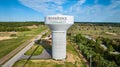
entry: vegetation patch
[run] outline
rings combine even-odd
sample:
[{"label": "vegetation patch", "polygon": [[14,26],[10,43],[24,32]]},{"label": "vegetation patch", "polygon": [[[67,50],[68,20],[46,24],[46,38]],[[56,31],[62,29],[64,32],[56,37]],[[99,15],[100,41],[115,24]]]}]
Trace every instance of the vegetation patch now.
[{"label": "vegetation patch", "polygon": [[33,45],[25,54],[26,55],[30,55],[34,56],[39,55],[42,53],[43,49],[43,47],[41,45],[37,44]]},{"label": "vegetation patch", "polygon": [[[97,23],[99,24],[95,23],[76,23],[68,30],[68,34],[73,35],[80,33],[83,35],[88,35],[95,38],[99,37],[112,38],[119,38],[120,40],[120,24],[114,24],[110,23],[112,24],[107,23],[109,24],[105,23],[107,24],[103,23]],[[106,32],[110,32],[108,33],[106,35]]]},{"label": "vegetation patch", "polygon": [[17,38],[5,40],[0,41],[0,50],[1,48],[0,53],[0,58],[1,58],[16,48],[22,44],[30,38],[31,37],[25,37],[27,38],[21,37],[19,37]]},{"label": "vegetation patch", "polygon": [[[17,23],[19,22],[15,23],[6,23],[8,22],[4,23],[1,22],[0,25],[0,31],[3,31],[1,32],[0,32],[0,36],[4,37],[8,36],[6,37],[11,37],[9,36],[13,37],[11,39],[7,39],[6,41],[6,39],[2,39],[0,42],[0,50],[1,48],[0,53],[0,58],[1,58],[6,55],[8,54],[15,49],[20,46],[27,41],[33,38],[37,35],[41,33],[43,31],[47,29],[47,27],[46,26],[42,26],[44,25],[40,23]],[[23,26],[32,26],[30,25],[35,25],[38,27],[36,28],[31,28],[30,30],[20,31],[15,32],[14,29],[11,28],[15,27],[16,28],[20,28],[20,29],[25,27]],[[12,29],[12,30],[6,31],[8,30],[8,28],[7,30],[8,27]],[[33,36],[28,36],[31,35]]]},{"label": "vegetation patch", "polygon": [[[120,60],[120,55],[118,51],[118,54],[114,54],[115,50],[116,52],[118,48],[116,48],[120,46],[119,42],[120,43],[119,41],[115,40],[114,41],[106,38],[97,38],[96,41],[91,40],[80,34],[77,34],[74,38],[73,42],[74,40],[79,47],[78,49],[80,50],[87,59],[89,62],[90,60],[90,55],[92,59],[93,60],[89,63],[92,63],[92,66],[95,67],[105,67],[103,66],[108,67],[117,67],[120,65],[120,61],[119,58]],[[107,50],[104,50],[104,47],[101,46],[100,44],[106,45],[104,46],[107,47]],[[111,53],[112,52],[114,53]]]},{"label": "vegetation patch", "polygon": [[[21,60],[15,63],[13,67],[20,67],[24,65],[25,63],[25,66],[23,67],[86,67],[85,62],[82,62],[84,61],[80,59],[83,59],[79,57],[73,46],[74,45],[70,45],[72,44],[68,42],[67,45],[67,57],[65,61],[58,61],[50,59],[45,60],[39,59],[41,60],[30,60],[26,63],[27,60]],[[45,46],[43,47],[47,49],[50,48],[50,46],[46,46],[48,45]],[[36,48],[36,46],[33,47]]]},{"label": "vegetation patch", "polygon": [[[75,67],[75,64],[74,64],[70,62],[62,62],[64,61],[60,62],[56,62],[52,60],[47,60],[49,61],[45,60],[29,60],[27,64],[26,63],[24,67]],[[27,61],[25,60],[21,60],[17,62],[16,63],[13,67],[23,67],[23,64]]]},{"label": "vegetation patch", "polygon": [[77,56],[78,55],[74,48],[70,43],[71,42],[68,42],[67,47],[67,51],[72,54]]}]

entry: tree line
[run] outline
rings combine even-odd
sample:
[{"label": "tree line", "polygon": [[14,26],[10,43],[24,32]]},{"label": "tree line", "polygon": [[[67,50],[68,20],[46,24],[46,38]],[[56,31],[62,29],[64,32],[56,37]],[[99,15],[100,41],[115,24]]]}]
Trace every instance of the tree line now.
[{"label": "tree line", "polygon": [[[72,39],[74,39],[71,41],[74,41],[78,46],[78,48],[86,58],[89,62],[90,58],[91,55],[92,56],[91,59],[92,57],[92,61],[91,64],[92,62],[92,67],[119,67],[120,65],[120,54],[114,54],[110,52],[118,51],[119,53],[120,49],[120,41],[115,39],[116,40],[113,40],[105,38],[97,38],[95,41],[91,39],[89,39],[84,36],[80,34],[75,35]],[[104,44],[107,48],[108,49],[104,49],[100,44]]]},{"label": "tree line", "polygon": [[0,22],[0,32],[4,32],[17,31],[29,31],[30,29],[26,27],[23,26],[30,26],[34,25],[38,26],[42,24],[43,26],[44,24],[45,23],[37,22]]},{"label": "tree line", "polygon": [[76,25],[85,26],[93,25],[94,26],[111,26],[116,27],[120,27],[120,23],[118,23],[110,22],[112,23],[106,22],[107,23],[103,22],[75,22]]}]

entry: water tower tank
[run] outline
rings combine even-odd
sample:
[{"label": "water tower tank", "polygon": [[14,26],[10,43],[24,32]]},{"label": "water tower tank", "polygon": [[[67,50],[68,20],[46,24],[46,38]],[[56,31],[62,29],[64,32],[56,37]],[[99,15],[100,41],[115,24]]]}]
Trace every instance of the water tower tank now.
[{"label": "water tower tank", "polygon": [[52,31],[52,58],[56,60],[61,60],[66,58],[66,32],[69,27],[74,24],[74,17],[72,16],[58,14],[57,15],[53,15],[47,16],[45,18],[45,24],[49,26],[49,27]]}]

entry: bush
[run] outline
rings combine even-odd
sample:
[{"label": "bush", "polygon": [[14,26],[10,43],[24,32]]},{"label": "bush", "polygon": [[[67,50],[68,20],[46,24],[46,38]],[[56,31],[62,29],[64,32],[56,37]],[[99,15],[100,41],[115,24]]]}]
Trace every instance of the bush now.
[{"label": "bush", "polygon": [[18,35],[14,34],[11,34],[10,37],[16,37]]}]

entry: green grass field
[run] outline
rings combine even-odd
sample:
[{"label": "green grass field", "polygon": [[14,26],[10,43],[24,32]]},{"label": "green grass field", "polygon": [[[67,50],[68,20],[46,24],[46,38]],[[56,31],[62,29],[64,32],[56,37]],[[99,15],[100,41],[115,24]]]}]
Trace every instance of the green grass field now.
[{"label": "green grass field", "polygon": [[[23,67],[86,67],[86,66],[81,57],[78,56],[78,54],[74,48],[73,44],[72,46],[71,43],[68,42],[67,45],[68,43],[67,48],[67,57],[65,61],[56,61],[51,59],[43,60],[44,59],[38,60],[29,60],[26,64],[26,60],[21,60],[16,62],[13,66],[14,67],[22,67],[25,63],[25,66]],[[32,48],[34,49],[37,47],[35,46]],[[30,53],[34,50],[30,49],[29,51],[32,51]],[[69,56],[71,57],[68,57]]]},{"label": "green grass field", "polygon": [[[62,63],[58,61],[58,62],[56,62],[52,60],[46,61],[45,60],[41,61],[41,60],[30,60],[30,61],[28,61],[28,63],[25,65],[25,67],[76,67],[75,64],[71,63],[71,62],[64,62],[64,63]],[[22,67],[24,62],[25,64],[26,60],[21,60],[21,61],[16,62],[16,65],[14,65],[13,67]],[[59,63],[58,62],[59,62]]]},{"label": "green grass field", "polygon": [[17,47],[21,45],[21,44],[25,42],[30,38],[32,37],[25,37],[27,38],[21,37],[16,38],[7,40],[4,40],[0,41],[0,58],[1,58],[13,50]]},{"label": "green grass field", "polygon": [[34,56],[39,55],[42,53],[43,49],[43,47],[42,46],[38,44],[34,44],[25,54],[26,55],[30,55]]},{"label": "green grass field", "polygon": [[78,55],[73,46],[71,45],[67,45],[67,52],[68,52],[76,56]]},{"label": "green grass field", "polygon": [[[38,34],[48,28],[46,27],[38,27],[40,28],[35,28],[30,30],[30,31],[19,32],[15,35],[18,35],[16,36],[17,38],[10,39],[6,40],[1,40],[0,43],[0,58],[1,58],[9,53],[13,50],[18,47],[22,44],[28,40],[32,39],[34,37]],[[29,36],[30,35],[32,36]]]}]

